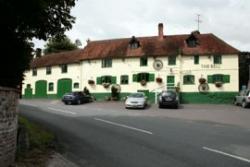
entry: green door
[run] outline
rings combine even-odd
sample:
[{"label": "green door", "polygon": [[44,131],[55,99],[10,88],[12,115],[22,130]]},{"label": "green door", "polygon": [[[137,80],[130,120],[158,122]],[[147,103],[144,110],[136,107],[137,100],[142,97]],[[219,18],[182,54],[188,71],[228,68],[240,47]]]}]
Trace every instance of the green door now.
[{"label": "green door", "polygon": [[70,79],[60,79],[59,81],[58,79],[57,86],[57,95],[60,99],[65,93],[71,92],[72,90],[72,80]]},{"label": "green door", "polygon": [[32,88],[29,86],[27,86],[24,91],[24,97],[27,98],[32,98]]},{"label": "green door", "polygon": [[35,86],[35,97],[40,98],[46,98],[47,96],[47,81],[43,80],[38,80],[40,81],[36,81]]},{"label": "green door", "polygon": [[175,76],[167,76],[167,90],[174,90],[175,88]]}]

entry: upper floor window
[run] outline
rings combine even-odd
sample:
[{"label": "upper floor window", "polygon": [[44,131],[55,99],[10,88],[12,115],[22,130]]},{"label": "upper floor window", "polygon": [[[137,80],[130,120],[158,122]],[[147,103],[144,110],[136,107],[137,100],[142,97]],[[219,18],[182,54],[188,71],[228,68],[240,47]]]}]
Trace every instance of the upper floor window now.
[{"label": "upper floor window", "polygon": [[103,59],[102,62],[102,68],[112,67],[112,59],[110,58],[105,58],[107,59]]},{"label": "upper floor window", "polygon": [[38,69],[34,68],[32,70],[32,76],[37,76],[37,70]]},{"label": "upper floor window", "polygon": [[195,47],[199,44],[197,36],[198,35],[201,33],[199,31],[195,31],[190,34],[190,35],[186,40],[187,46],[193,48],[191,47]]},{"label": "upper floor window", "polygon": [[47,66],[46,69],[46,74],[49,75],[51,74],[51,66]]},{"label": "upper floor window", "polygon": [[195,55],[194,58],[194,64],[199,64],[199,55]]},{"label": "upper floor window", "polygon": [[120,79],[120,83],[123,84],[128,84],[129,82],[128,83],[129,78],[128,75],[122,75]]},{"label": "upper floor window", "polygon": [[194,75],[186,75],[184,76],[183,77],[183,84],[194,84],[195,80],[195,79]]},{"label": "upper floor window", "polygon": [[148,62],[148,61],[147,57],[141,57],[140,60],[140,66],[147,66]]},{"label": "upper floor window", "polygon": [[220,55],[214,55],[214,64],[222,64],[222,56]]},{"label": "upper floor window", "polygon": [[169,56],[168,59],[168,65],[176,65],[176,56]]},{"label": "upper floor window", "polygon": [[67,64],[62,64],[61,67],[61,72],[63,73],[67,73],[68,72],[68,68]]}]

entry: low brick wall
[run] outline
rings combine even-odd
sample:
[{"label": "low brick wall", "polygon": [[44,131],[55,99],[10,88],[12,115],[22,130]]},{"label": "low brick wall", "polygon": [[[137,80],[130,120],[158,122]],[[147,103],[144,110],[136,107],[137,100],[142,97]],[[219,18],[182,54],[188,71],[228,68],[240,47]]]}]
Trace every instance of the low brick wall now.
[{"label": "low brick wall", "polygon": [[0,88],[0,166],[3,167],[7,167],[9,166],[14,162],[15,158],[16,147],[17,131],[17,109],[18,99],[19,95],[17,90],[9,88],[1,87]]}]

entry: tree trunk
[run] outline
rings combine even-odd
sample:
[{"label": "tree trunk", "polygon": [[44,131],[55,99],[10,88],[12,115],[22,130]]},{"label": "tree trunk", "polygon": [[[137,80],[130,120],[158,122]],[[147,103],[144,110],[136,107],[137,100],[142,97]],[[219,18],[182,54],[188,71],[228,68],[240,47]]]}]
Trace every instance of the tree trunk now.
[{"label": "tree trunk", "polygon": [[16,145],[17,135],[17,116],[18,118],[17,111],[18,98],[19,96],[19,91],[15,89],[3,87],[0,87],[0,165],[4,167],[7,167],[11,165],[15,160]]}]

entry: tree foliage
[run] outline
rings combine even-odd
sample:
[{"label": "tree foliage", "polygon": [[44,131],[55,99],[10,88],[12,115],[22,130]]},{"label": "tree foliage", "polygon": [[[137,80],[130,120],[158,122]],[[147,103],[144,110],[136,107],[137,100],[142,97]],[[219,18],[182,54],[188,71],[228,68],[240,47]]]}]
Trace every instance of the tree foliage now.
[{"label": "tree foliage", "polygon": [[0,19],[1,27],[0,25],[1,44],[0,46],[1,50],[0,73],[0,86],[16,87],[21,84],[23,77],[23,72],[29,68],[29,63],[33,56],[33,45],[30,41],[34,38],[46,40],[53,36],[59,36],[63,35],[65,31],[71,29],[75,19],[70,13],[73,6],[75,6],[75,0],[26,0],[22,1],[14,0],[0,0]]},{"label": "tree foliage", "polygon": [[73,50],[78,48],[76,44],[72,43],[70,39],[68,37],[64,36],[65,37],[54,37],[50,38],[48,42],[45,46],[44,53],[46,54],[51,53],[55,53],[63,51],[72,50]]}]

